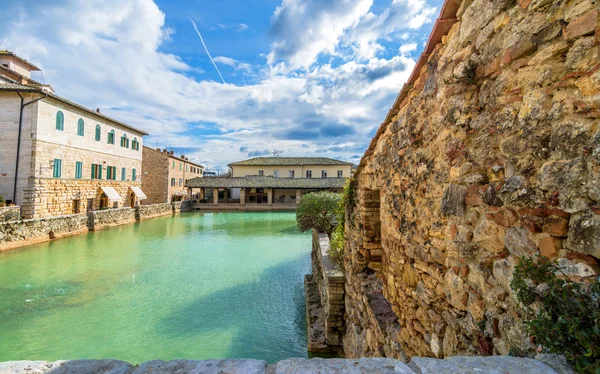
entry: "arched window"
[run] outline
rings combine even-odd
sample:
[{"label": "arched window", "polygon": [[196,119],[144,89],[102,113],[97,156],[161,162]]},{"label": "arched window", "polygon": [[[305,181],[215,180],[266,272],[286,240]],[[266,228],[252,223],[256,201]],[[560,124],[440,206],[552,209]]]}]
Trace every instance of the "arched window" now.
[{"label": "arched window", "polygon": [[78,121],[77,131],[77,135],[80,136],[84,136],[84,120],[80,118]]},{"label": "arched window", "polygon": [[64,131],[64,114],[61,112],[63,111],[58,111],[56,115],[56,130]]},{"label": "arched window", "polygon": [[108,144],[115,144],[115,134],[114,130],[111,130],[108,134]]},{"label": "arched window", "polygon": [[139,143],[137,139],[138,138],[134,138],[132,142],[132,149],[138,151],[139,151]]},{"label": "arched window", "polygon": [[95,139],[96,141],[100,141],[101,139],[101,126],[98,124],[97,123],[95,130]]},{"label": "arched window", "polygon": [[128,148],[129,146],[129,139],[128,139],[126,134],[123,134],[121,138],[121,147],[123,147]]}]

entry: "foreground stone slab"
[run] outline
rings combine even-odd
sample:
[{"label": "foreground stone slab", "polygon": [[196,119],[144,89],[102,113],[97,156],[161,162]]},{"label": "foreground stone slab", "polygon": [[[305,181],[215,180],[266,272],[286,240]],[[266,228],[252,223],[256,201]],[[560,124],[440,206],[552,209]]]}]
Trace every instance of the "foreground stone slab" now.
[{"label": "foreground stone slab", "polygon": [[183,360],[162,361],[158,360],[154,361],[149,361],[139,365],[132,374],[158,374],[162,373],[177,374],[264,374],[266,370],[267,365],[265,361],[252,359],[243,359],[235,360],[203,360],[199,361]]},{"label": "foreground stone slab", "polygon": [[43,374],[47,373],[58,374],[92,373],[113,374],[124,374],[131,373],[133,369],[133,365],[123,361],[115,360],[74,360],[70,361],[63,360],[54,362],[42,361],[18,361],[0,362],[0,374]]},{"label": "foreground stone slab", "polygon": [[420,358],[413,358],[408,365],[417,373],[424,374],[435,374],[439,373],[450,374],[547,374],[556,374],[557,372],[547,365],[539,361],[528,358],[522,358],[507,356],[496,356],[478,357],[480,356],[466,357],[457,356],[444,359]]},{"label": "foreground stone slab", "polygon": [[277,362],[275,370],[275,374],[311,374],[315,373],[326,374],[357,374],[370,373],[385,374],[389,373],[404,374],[414,374],[414,372],[405,364],[398,360],[382,358],[341,359],[326,359],[314,358],[309,360],[305,359],[294,358]]}]

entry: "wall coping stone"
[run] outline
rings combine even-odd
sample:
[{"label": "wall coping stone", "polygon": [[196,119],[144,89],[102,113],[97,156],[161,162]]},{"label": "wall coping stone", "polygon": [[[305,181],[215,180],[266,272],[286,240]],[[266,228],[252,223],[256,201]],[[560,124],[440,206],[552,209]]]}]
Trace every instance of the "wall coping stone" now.
[{"label": "wall coping stone", "polygon": [[179,360],[165,361],[155,360],[136,365],[117,360],[64,360],[51,362],[45,361],[16,361],[0,362],[0,374],[34,374],[101,373],[119,374],[194,373],[215,374],[219,373],[240,374],[311,374],[315,373],[328,374],[360,374],[364,373],[393,374],[431,374],[435,373],[456,374],[503,374],[507,373],[532,374],[558,374],[566,371],[557,371],[544,363],[531,358],[521,358],[509,356],[490,356],[486,357],[476,356],[458,356],[445,359],[414,358],[408,365],[398,360],[386,358],[330,359],[315,358],[311,359],[293,358],[280,361],[273,365],[268,365],[264,360],[248,359]]}]

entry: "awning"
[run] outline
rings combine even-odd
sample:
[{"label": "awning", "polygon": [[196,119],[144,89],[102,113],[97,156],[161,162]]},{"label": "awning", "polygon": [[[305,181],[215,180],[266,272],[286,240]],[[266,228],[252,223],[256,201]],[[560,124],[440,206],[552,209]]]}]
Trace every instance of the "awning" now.
[{"label": "awning", "polygon": [[132,187],[134,186],[130,187],[130,188],[138,198],[139,200],[143,200],[147,198],[147,197],[143,191],[142,191],[140,187]]},{"label": "awning", "polygon": [[178,191],[173,194],[175,196],[187,196],[187,193],[182,191]]},{"label": "awning", "polygon": [[122,200],[121,197],[113,187],[100,187],[102,190],[107,196],[109,201],[113,202]]}]

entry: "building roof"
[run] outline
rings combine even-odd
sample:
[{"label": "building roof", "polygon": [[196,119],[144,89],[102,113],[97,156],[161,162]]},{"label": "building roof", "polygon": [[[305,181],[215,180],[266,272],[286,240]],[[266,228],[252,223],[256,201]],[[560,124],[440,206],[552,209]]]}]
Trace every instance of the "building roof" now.
[{"label": "building roof", "polygon": [[229,166],[291,166],[314,165],[352,165],[352,163],[342,161],[330,158],[322,157],[257,157],[246,160],[235,162],[228,165]]},{"label": "building roof", "polygon": [[290,188],[307,189],[334,188],[339,189],[343,188],[348,178],[278,178],[270,176],[248,176],[246,177],[209,177],[189,179],[186,183],[186,188]]},{"label": "building roof", "polygon": [[0,56],[8,56],[13,57],[25,64],[32,70],[38,71],[42,70],[36,66],[31,63],[25,59],[17,55],[12,52],[5,50],[0,50]]},{"label": "building roof", "polygon": [[141,130],[102,114],[66,99],[57,95],[44,90],[41,86],[24,85],[16,83],[0,83],[0,91],[27,92],[44,94],[48,97],[52,98],[96,116],[117,124],[128,129],[144,135],[149,135],[145,131]]},{"label": "building roof", "polygon": [[189,160],[183,159],[180,157],[173,155],[170,154],[170,152],[167,152],[160,149],[150,148],[152,147],[143,146],[146,150],[151,151],[157,152],[165,155],[175,160],[183,161],[187,163],[202,168],[202,169],[206,168],[202,165]]}]

